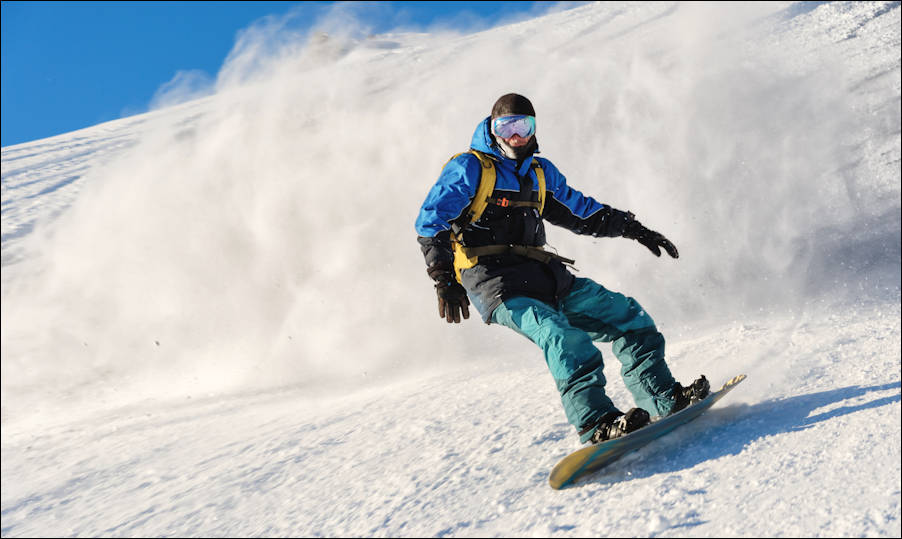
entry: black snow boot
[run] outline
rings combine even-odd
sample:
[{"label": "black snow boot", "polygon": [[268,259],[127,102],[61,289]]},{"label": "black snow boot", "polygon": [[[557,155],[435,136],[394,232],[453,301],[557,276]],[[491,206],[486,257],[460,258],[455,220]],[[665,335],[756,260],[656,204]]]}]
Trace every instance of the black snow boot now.
[{"label": "black snow boot", "polygon": [[632,408],[625,414],[619,411],[610,412],[602,416],[590,440],[593,445],[601,442],[618,438],[635,431],[649,424],[650,420],[649,413],[643,409],[639,408]]},{"label": "black snow boot", "polygon": [[677,381],[674,386],[674,395],[676,403],[671,413],[675,413],[685,408],[690,405],[700,401],[707,397],[710,392],[710,384],[704,375],[702,375],[688,386],[684,387]]}]

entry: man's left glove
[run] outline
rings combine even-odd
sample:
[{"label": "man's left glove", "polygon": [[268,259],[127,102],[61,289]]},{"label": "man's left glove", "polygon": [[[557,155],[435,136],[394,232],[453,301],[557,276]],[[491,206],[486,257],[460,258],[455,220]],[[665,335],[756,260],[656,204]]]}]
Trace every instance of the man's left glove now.
[{"label": "man's left glove", "polygon": [[447,323],[461,323],[461,314],[465,320],[469,318],[469,300],[467,296],[466,291],[462,285],[456,281],[453,274],[447,268],[441,267],[432,267],[427,270],[428,274],[436,281],[435,288],[437,293],[439,316],[446,319]]},{"label": "man's left glove", "polygon": [[622,236],[629,239],[634,239],[649,249],[654,254],[659,257],[661,256],[660,248],[662,248],[673,258],[678,258],[679,254],[677,248],[666,238],[661,234],[646,228],[639,222],[633,219],[626,223]]}]

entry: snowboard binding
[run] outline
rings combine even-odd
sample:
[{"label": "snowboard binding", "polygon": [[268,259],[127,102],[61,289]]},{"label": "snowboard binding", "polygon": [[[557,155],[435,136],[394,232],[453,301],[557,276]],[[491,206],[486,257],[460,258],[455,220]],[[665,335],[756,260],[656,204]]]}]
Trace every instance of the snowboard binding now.
[{"label": "snowboard binding", "polygon": [[617,411],[610,412],[602,416],[589,441],[594,444],[621,437],[637,430],[649,424],[650,420],[650,416],[648,412],[640,408],[632,408],[625,414],[621,412]]},{"label": "snowboard binding", "polygon": [[702,375],[688,386],[684,387],[678,382],[675,383],[673,391],[676,403],[671,413],[675,413],[685,408],[690,405],[705,399],[710,393],[710,384],[704,375]]}]

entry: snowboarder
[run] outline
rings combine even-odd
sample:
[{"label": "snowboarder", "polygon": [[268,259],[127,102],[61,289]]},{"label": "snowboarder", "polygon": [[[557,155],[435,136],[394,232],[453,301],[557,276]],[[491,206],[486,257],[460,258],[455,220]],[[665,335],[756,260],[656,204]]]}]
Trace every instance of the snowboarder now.
[{"label": "snowboarder", "polygon": [[[416,222],[418,240],[437,294],[439,315],[452,324],[468,318],[471,300],[485,322],[506,326],[529,338],[543,350],[547,364],[556,383],[568,421],[577,429],[581,441],[595,443],[622,436],[649,423],[651,415],[666,416],[709,394],[709,384],[703,375],[686,388],[675,381],[664,359],[665,340],[651,318],[634,299],[609,290],[588,278],[576,278],[565,266],[572,261],[542,248],[545,244],[544,220],[577,233],[599,237],[623,237],[635,240],[659,257],[662,249],[673,258],[679,257],[676,247],[661,234],[645,227],[629,212],[617,210],[571,188],[565,178],[549,160],[538,156],[535,109],[525,96],[511,93],[497,99],[489,116],[477,125],[469,151],[455,156],[446,165],[424,201]],[[592,342],[612,342],[612,352],[622,364],[621,374],[638,407],[622,413],[606,394],[602,355]],[[495,180],[490,193],[484,190],[487,176]]]}]

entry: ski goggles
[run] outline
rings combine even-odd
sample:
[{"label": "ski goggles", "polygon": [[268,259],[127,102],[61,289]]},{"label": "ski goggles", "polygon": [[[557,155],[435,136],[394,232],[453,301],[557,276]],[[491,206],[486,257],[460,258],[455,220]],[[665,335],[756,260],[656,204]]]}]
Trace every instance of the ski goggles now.
[{"label": "ski goggles", "polygon": [[508,139],[516,135],[525,138],[532,136],[536,130],[536,121],[534,116],[524,115],[513,115],[509,116],[504,116],[493,119],[491,123],[493,134],[503,139]]}]

